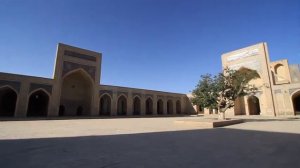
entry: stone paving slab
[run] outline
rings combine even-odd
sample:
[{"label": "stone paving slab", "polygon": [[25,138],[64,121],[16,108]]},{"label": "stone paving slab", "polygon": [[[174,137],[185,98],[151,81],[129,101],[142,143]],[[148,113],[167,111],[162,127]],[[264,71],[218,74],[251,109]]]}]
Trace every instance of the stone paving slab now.
[{"label": "stone paving slab", "polygon": [[261,119],[257,118],[251,118],[244,123],[213,129],[190,125],[175,124],[174,122],[181,119],[186,120],[193,119],[199,119],[194,117],[180,118],[174,118],[98,119],[56,120],[0,122],[0,168],[30,168],[34,167],[53,168],[63,168],[68,167],[73,168],[90,167],[94,168],[105,167],[115,168],[122,167],[128,168],[141,167],[145,168],[162,167],[178,168],[187,167],[191,168],[208,167],[237,168],[248,168],[267,167],[277,168],[300,167],[299,157],[300,155],[300,122],[298,119],[276,118]]},{"label": "stone paving slab", "polygon": [[244,122],[243,119],[230,119],[226,120],[208,119],[187,119],[183,120],[177,120],[173,122],[179,124],[191,125],[201,127],[213,128],[220,127],[222,127],[237,124],[243,123]]},{"label": "stone paving slab", "polygon": [[[207,127],[197,127],[189,125],[177,125],[172,122],[176,120],[183,117],[163,117],[161,118],[124,118],[102,119],[85,119],[51,120],[21,121],[0,121],[0,139],[17,139],[38,138],[61,137],[93,136],[94,135],[110,135],[127,134],[131,134],[153,132],[173,131],[184,130],[203,129]],[[191,118],[190,116],[185,118]]]}]

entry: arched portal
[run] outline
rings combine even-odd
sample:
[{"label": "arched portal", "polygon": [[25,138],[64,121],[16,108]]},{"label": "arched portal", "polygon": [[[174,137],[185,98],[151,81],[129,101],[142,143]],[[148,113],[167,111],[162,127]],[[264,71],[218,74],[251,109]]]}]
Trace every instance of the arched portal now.
[{"label": "arched portal", "polygon": [[248,105],[249,113],[251,115],[259,115],[260,113],[260,106],[259,99],[255,96],[250,96],[247,101]]},{"label": "arched portal", "polygon": [[141,102],[139,98],[137,97],[135,97],[133,101],[133,115],[140,115],[141,107]]},{"label": "arched portal", "polygon": [[153,114],[153,102],[151,98],[148,98],[146,101],[146,115],[150,115]]},{"label": "arched portal", "polygon": [[246,115],[246,110],[245,101],[244,97],[239,97],[235,100],[234,105],[234,115]]},{"label": "arched portal", "polygon": [[69,74],[63,78],[62,86],[61,91],[61,100],[60,104],[64,106],[65,108],[65,115],[70,116],[82,115],[86,115],[90,114],[91,105],[93,81],[85,71],[80,69]]},{"label": "arched portal", "polygon": [[162,115],[163,113],[163,102],[160,98],[157,102],[157,114]]},{"label": "arched portal", "polygon": [[99,115],[110,115],[111,111],[111,98],[107,95],[105,93],[105,95],[101,97],[99,107]]},{"label": "arched portal", "polygon": [[300,91],[296,92],[294,95],[293,93],[292,99],[294,110],[295,115],[299,115],[300,113]]},{"label": "arched portal", "polygon": [[32,117],[40,117],[47,116],[48,106],[49,98],[48,94],[44,91],[43,90],[39,90],[34,92],[30,95],[29,100],[27,111],[27,116]]},{"label": "arched portal", "polygon": [[65,114],[65,107],[62,105],[60,105],[59,108],[59,116],[64,116]]},{"label": "arched portal", "polygon": [[126,115],[127,111],[127,98],[126,100],[125,95],[124,97],[123,95],[119,97],[117,105],[117,114],[120,115]]},{"label": "arched portal", "polygon": [[181,103],[178,99],[176,102],[176,114],[181,114]]},{"label": "arched portal", "polygon": [[78,106],[76,110],[76,115],[78,116],[82,116],[83,114],[83,110],[84,110],[82,106]]},{"label": "arched portal", "polygon": [[173,114],[173,104],[172,100],[168,100],[167,103],[167,113],[169,114]]},{"label": "arched portal", "polygon": [[274,68],[276,76],[277,81],[281,81],[285,80],[285,75],[286,77],[285,72],[285,67],[281,64],[277,64]]},{"label": "arched portal", "polygon": [[17,93],[12,89],[8,87],[5,87],[0,89],[0,116],[4,116],[6,117],[10,116],[14,116],[16,104],[17,98]]}]

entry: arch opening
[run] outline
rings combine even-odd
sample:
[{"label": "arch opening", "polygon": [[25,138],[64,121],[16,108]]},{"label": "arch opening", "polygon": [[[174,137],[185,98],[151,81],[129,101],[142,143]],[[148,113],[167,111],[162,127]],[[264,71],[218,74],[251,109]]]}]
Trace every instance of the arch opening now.
[{"label": "arch opening", "polygon": [[78,70],[64,77],[62,84],[61,93],[61,102],[60,104],[64,106],[65,110],[64,115],[68,116],[89,115],[90,113],[92,96],[92,92],[93,84],[87,73],[86,73],[82,70]]},{"label": "arch opening", "polygon": [[0,116],[5,117],[10,117],[14,116],[15,112],[17,97],[17,93],[12,89],[8,87],[5,87],[0,89]]},{"label": "arch opening", "polygon": [[260,115],[260,106],[259,99],[255,96],[250,96],[247,101],[248,105],[249,113],[251,115]]},{"label": "arch opening", "polygon": [[146,115],[150,115],[153,114],[153,102],[151,98],[148,98],[146,101]]},{"label": "arch opening", "polygon": [[27,111],[27,116],[32,117],[43,117],[47,116],[48,108],[49,96],[43,90],[39,90],[31,94],[30,98],[29,96],[29,101]]},{"label": "arch opening", "polygon": [[126,115],[127,111],[127,100],[123,95],[119,97],[117,105],[117,114],[120,115]]},{"label": "arch opening", "polygon": [[285,79],[284,75],[285,77],[285,68],[282,64],[278,64],[274,67],[275,73],[275,77],[276,81],[284,81]]},{"label": "arch opening", "polygon": [[135,97],[133,103],[133,115],[140,115],[141,107],[141,102],[139,98],[137,97]]},{"label": "arch opening", "polygon": [[181,114],[181,103],[178,99],[176,102],[176,114]]},{"label": "arch opening", "polygon": [[60,105],[59,108],[59,116],[64,116],[65,114],[65,106],[64,105]]},{"label": "arch opening", "polygon": [[295,115],[300,115],[300,91],[297,92],[297,93],[293,95],[292,99],[294,110]]},{"label": "arch opening", "polygon": [[167,103],[167,114],[173,114],[173,104],[172,100],[168,100]]},{"label": "arch opening", "polygon": [[246,115],[246,108],[245,101],[244,97],[239,97],[235,100],[234,105],[234,115]]},{"label": "arch opening", "polygon": [[78,106],[76,112],[77,117],[78,116],[82,116],[83,114],[84,109],[83,108],[82,106]]},{"label": "arch opening", "polygon": [[101,97],[100,102],[99,115],[110,115],[111,111],[111,98],[107,95],[105,95]]},{"label": "arch opening", "polygon": [[162,115],[163,113],[163,102],[160,98],[157,102],[157,114]]}]

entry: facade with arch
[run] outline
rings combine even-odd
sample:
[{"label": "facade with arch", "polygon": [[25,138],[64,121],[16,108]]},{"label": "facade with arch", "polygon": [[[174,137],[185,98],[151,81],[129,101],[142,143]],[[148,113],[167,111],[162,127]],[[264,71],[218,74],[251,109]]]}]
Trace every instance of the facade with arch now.
[{"label": "facade with arch", "polygon": [[81,116],[132,116],[165,115],[188,114],[194,114],[195,112],[186,94],[174,93],[159,91],[108,85],[102,85],[100,80],[102,57],[101,53],[83,49],[59,43],[57,49],[54,73],[52,78],[46,78],[6,73],[0,72],[0,117],[38,117]]},{"label": "facade with arch", "polygon": [[5,117],[15,116],[14,115],[16,109],[17,99],[18,95],[16,90],[9,86],[2,86],[0,89],[0,116]]},{"label": "facade with arch", "polygon": [[[261,43],[229,52],[222,55],[222,64],[223,68],[228,67],[237,70],[242,67],[244,67],[258,71],[260,78],[250,81],[250,84],[254,85],[258,88],[258,92],[254,95],[240,97],[235,103],[235,107],[227,111],[225,115],[260,115],[269,116],[292,115],[300,114],[300,65],[298,64],[290,65],[286,59],[271,62],[269,56],[267,45],[266,43]],[[206,110],[205,114],[209,114],[208,110]]]}]

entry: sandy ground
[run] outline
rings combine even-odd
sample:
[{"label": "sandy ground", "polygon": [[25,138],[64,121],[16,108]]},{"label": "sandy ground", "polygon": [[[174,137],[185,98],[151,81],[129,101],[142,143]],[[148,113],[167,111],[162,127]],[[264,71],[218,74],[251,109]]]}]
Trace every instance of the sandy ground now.
[{"label": "sandy ground", "polygon": [[109,119],[84,119],[62,120],[18,121],[0,121],[0,167],[98,167],[194,167],[290,167],[300,167],[300,120],[297,118],[284,118],[260,117],[244,118],[248,121],[245,123],[214,129],[190,125],[178,124],[174,121],[185,119],[203,119],[203,117],[169,117],[165,118],[131,118]]},{"label": "sandy ground", "polygon": [[196,119],[196,117],[166,117],[164,118],[128,118],[106,119],[81,119],[59,120],[48,120],[26,121],[4,121],[0,122],[0,139],[26,139],[39,138],[62,137],[92,136],[103,135],[110,135],[127,134],[144,133],[155,132],[174,131],[183,130],[200,129],[207,128],[204,124],[204,126],[197,127],[189,125],[177,124],[173,121],[189,118]]}]

